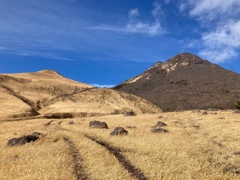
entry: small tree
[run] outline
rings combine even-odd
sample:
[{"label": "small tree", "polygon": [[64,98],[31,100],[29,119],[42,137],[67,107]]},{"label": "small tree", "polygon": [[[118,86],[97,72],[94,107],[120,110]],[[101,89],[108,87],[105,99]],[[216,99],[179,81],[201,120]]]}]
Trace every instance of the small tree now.
[{"label": "small tree", "polygon": [[240,109],[240,100],[239,100],[235,102],[235,106],[239,111]]}]

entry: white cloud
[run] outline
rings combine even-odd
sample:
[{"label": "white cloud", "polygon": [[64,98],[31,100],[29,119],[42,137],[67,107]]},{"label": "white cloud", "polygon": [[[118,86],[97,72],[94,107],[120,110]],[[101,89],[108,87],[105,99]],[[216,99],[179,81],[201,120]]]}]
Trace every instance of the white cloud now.
[{"label": "white cloud", "polygon": [[129,17],[131,18],[139,16],[139,10],[136,8],[129,11]]},{"label": "white cloud", "polygon": [[186,2],[184,2],[184,8],[179,7],[180,11],[184,11],[189,10],[189,15],[192,17],[197,19],[205,30],[206,31],[201,34],[201,38],[199,42],[202,42],[202,48],[198,53],[205,58],[215,62],[216,63],[222,63],[232,59],[238,56],[238,51],[240,47],[240,19],[239,21],[240,13],[240,0],[219,0],[215,1],[211,0],[203,0],[199,1],[189,0]]},{"label": "white cloud", "polygon": [[93,27],[88,28],[88,29],[97,30],[115,31],[118,32],[129,33],[144,34],[150,36],[156,36],[161,34],[164,32],[161,26],[161,24],[160,19],[163,12],[159,3],[155,2],[153,5],[154,7],[152,11],[153,21],[144,22],[139,19],[138,16],[140,16],[140,12],[137,8],[130,10],[128,14],[129,20],[125,26],[119,26],[105,25],[101,25]]},{"label": "white cloud", "polygon": [[203,34],[202,39],[205,45],[210,48],[221,48],[228,47],[235,48],[240,47],[240,21],[231,21],[226,24],[222,26],[217,27],[216,30],[212,31],[208,33]]},{"label": "white cloud", "polygon": [[152,14],[156,19],[157,17],[157,19],[161,17],[159,16],[163,13],[161,7],[161,6],[157,1],[152,5],[154,5],[154,9],[152,10]]},{"label": "white cloud", "polygon": [[[130,22],[128,23],[126,27],[125,27],[128,32],[135,33],[146,34],[150,36],[155,36],[160,34],[163,33],[162,26],[161,28],[160,18],[163,12],[162,13],[161,5],[157,2],[156,1],[153,5],[154,7],[152,11],[152,15],[154,19],[153,22],[145,22],[147,23],[140,21],[142,20],[138,20],[131,18],[130,17]],[[140,15],[138,10],[138,15]]]},{"label": "white cloud", "polygon": [[146,34],[150,36],[155,36],[161,33],[162,31],[162,29],[160,23],[157,21],[152,24],[144,23],[143,23],[140,21],[136,23],[130,23],[126,26],[126,30],[127,32],[136,33]]},{"label": "white cloud", "polygon": [[199,41],[194,39],[195,40],[191,40],[187,39],[189,40],[184,41],[186,40],[180,42],[185,44],[185,47],[190,48],[194,48],[199,47]]},{"label": "white cloud", "polygon": [[226,49],[217,50],[213,49],[205,49],[199,52],[199,55],[204,58],[208,59],[215,63],[222,63],[226,61],[226,59],[230,59],[236,57],[237,55],[236,51],[233,50],[228,48],[224,48]]},{"label": "white cloud", "polygon": [[219,15],[223,18],[230,15],[233,16],[237,14],[235,12],[239,12],[240,2],[239,0],[205,0],[197,1],[189,0],[189,2],[192,6],[190,13],[191,16],[197,16],[202,19],[207,20],[213,20],[219,16]]},{"label": "white cloud", "polygon": [[223,62],[229,59],[236,57],[238,53],[237,54],[237,49],[240,48],[240,21],[231,21],[226,24],[222,26],[217,27],[217,29],[213,31],[203,34],[202,38],[203,44],[206,47],[199,53],[204,57],[208,57],[212,60],[216,62]]},{"label": "white cloud", "polygon": [[[19,3],[19,0],[0,0],[0,10],[1,14],[0,19],[0,55],[27,56],[53,59],[54,60],[93,61],[127,61],[142,62],[149,61],[149,56],[153,55],[158,56],[156,41],[152,37],[152,41],[148,41],[144,38],[138,38],[133,40],[128,36],[123,36],[123,34],[138,34],[146,36],[151,36],[161,34],[160,21],[155,23],[155,19],[152,15],[152,9],[150,8],[148,16],[144,16],[142,11],[141,16],[135,16],[135,21],[130,23],[130,17],[128,17],[128,8],[125,12],[125,21],[121,21],[124,17],[117,13],[121,10],[118,7],[115,12],[113,7],[105,7],[111,11],[103,11],[104,5],[100,3],[99,6],[84,3],[83,1],[75,0],[52,1],[46,0],[24,0]],[[88,27],[92,27],[98,29],[102,29],[105,31],[89,31]],[[106,23],[106,25],[94,26]],[[152,62],[155,58],[150,58]],[[153,46],[152,49],[148,47]],[[138,14],[140,14],[138,9]],[[114,19],[114,24],[112,23]],[[137,54],[133,52],[138,52]]]},{"label": "white cloud", "polygon": [[117,85],[107,85],[99,84],[93,83],[95,84],[90,84],[90,85],[100,88],[111,88]]},{"label": "white cloud", "polygon": [[179,5],[179,11],[182,12],[186,10],[188,5],[185,3],[181,2]]}]

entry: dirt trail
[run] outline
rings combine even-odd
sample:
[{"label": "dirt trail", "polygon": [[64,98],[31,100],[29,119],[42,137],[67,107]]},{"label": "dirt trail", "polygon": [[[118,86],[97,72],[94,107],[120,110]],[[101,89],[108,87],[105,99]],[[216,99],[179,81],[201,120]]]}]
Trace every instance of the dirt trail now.
[{"label": "dirt trail", "polygon": [[25,97],[20,95],[20,94],[15,92],[15,91],[8,87],[4,85],[0,85],[0,86],[4,89],[10,94],[14,96],[30,106],[31,108],[37,112],[37,111],[41,109],[42,108],[35,103],[29,99]]},{"label": "dirt trail", "polygon": [[134,177],[139,180],[148,180],[148,179],[141,170],[136,167],[128,160],[126,158],[122,153],[121,155],[121,150],[117,148],[112,147],[111,145],[106,142],[99,140],[94,137],[87,135],[84,136],[86,137],[102,146],[108,150],[111,154],[113,154],[123,167],[129,172],[132,177]]},{"label": "dirt trail", "polygon": [[44,107],[47,107],[54,103],[54,102],[60,98],[67,98],[74,95],[85,92],[90,91],[94,89],[97,89],[97,87],[93,87],[91,88],[87,88],[82,90],[78,90],[68,94],[62,94],[55,97],[45,102],[44,103]]},{"label": "dirt trail", "polygon": [[84,170],[80,163],[82,160],[82,159],[74,143],[67,137],[63,137],[63,138],[65,141],[69,146],[70,151],[73,158],[74,168],[74,172],[77,180],[88,180],[88,178],[85,172],[84,171]]}]

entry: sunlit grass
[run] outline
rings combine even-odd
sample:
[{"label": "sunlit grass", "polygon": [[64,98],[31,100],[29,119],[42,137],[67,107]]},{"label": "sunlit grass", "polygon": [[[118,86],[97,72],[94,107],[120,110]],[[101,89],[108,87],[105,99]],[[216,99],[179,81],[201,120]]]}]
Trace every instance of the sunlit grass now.
[{"label": "sunlit grass", "polygon": [[[81,163],[84,170],[90,179],[133,179],[112,154],[105,148],[83,135],[89,135],[106,142],[112,146],[121,149],[122,154],[135,166],[141,170],[149,179],[239,179],[239,175],[234,172],[234,168],[240,168],[240,122],[238,114],[233,114],[232,111],[216,112],[209,112],[207,116],[196,112],[186,111],[188,112],[179,112],[165,113],[127,117],[120,115],[89,118],[68,119],[59,124],[60,120],[55,120],[49,127],[43,126],[48,120],[41,120],[1,123],[0,136],[1,140],[0,145],[2,149],[0,153],[0,177],[7,179],[33,179],[36,177],[40,179],[74,179],[73,161],[67,143],[63,141],[62,137],[67,136],[73,141],[82,159]],[[29,134],[34,131],[38,131],[46,135],[37,142],[17,147],[6,147],[7,140],[13,137],[17,137],[25,134]],[[126,129],[130,132],[127,136],[119,137],[111,137],[110,132],[117,126],[136,126],[136,129]],[[170,133],[163,133],[155,134],[151,132],[151,127],[155,125],[158,120],[168,124],[167,129]],[[105,130],[101,129],[91,129],[88,127],[90,120],[98,120],[107,122],[109,129]],[[75,121],[73,125],[68,124],[69,121]],[[158,116],[164,116],[160,120]]]}]

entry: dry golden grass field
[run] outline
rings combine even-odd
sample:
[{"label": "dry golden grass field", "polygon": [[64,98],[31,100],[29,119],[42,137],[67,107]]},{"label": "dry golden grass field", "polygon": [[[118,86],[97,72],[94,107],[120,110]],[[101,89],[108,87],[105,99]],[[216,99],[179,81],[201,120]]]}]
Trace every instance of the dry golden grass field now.
[{"label": "dry golden grass field", "polygon": [[[204,115],[200,112],[194,111],[187,111],[183,112],[177,112],[150,114],[140,114],[136,116],[111,115],[107,116],[52,120],[48,119],[37,119],[14,121],[0,121],[0,179],[4,180],[47,179],[51,180],[56,179],[70,180],[73,179],[114,179],[148,179],[152,180],[163,179],[202,179],[214,179],[218,180],[223,179],[235,180],[240,179],[240,114],[229,111],[208,111],[208,114]],[[44,135],[37,141],[20,146],[16,146],[10,147],[6,146],[9,139],[33,133],[31,132],[39,132]],[[151,132],[151,127],[155,125],[157,121],[162,121],[168,125],[164,128],[170,133],[155,133]],[[110,129],[92,129],[88,127],[91,120],[98,120],[106,122]],[[110,136],[110,134],[116,126],[121,126],[128,130],[129,134],[125,136]],[[135,129],[126,128],[126,126],[137,126]],[[72,120],[75,124],[69,124]]]}]

